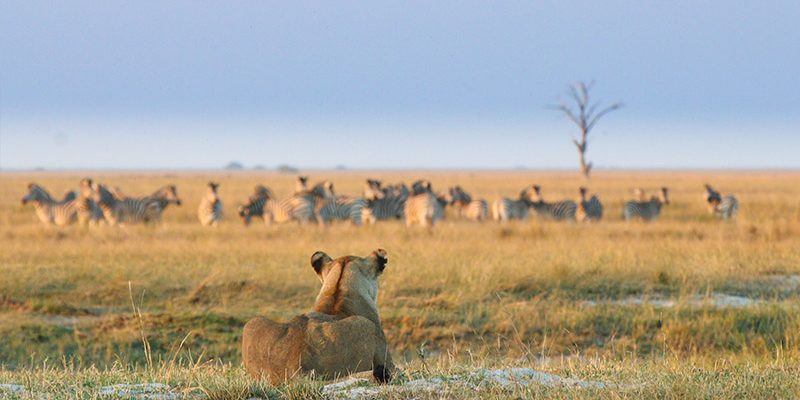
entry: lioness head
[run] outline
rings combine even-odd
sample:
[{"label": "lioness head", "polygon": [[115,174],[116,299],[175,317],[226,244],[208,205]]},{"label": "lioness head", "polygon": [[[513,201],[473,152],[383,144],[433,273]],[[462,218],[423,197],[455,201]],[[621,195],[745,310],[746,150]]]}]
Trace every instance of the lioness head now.
[{"label": "lioness head", "polygon": [[315,252],[311,257],[311,265],[322,284],[315,306],[315,311],[333,315],[362,315],[375,313],[373,318],[377,318],[378,277],[383,273],[388,262],[387,252],[382,249],[377,249],[366,257],[346,256],[334,259],[322,251]]}]

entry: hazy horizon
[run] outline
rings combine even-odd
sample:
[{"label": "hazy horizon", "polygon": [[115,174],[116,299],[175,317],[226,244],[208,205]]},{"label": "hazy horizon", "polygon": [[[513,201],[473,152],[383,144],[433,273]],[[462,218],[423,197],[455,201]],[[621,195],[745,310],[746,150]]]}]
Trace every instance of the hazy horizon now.
[{"label": "hazy horizon", "polygon": [[342,165],[355,170],[384,169],[577,169],[577,155],[570,139],[577,131],[563,116],[546,107],[564,98],[567,83],[595,79],[594,97],[606,104],[620,100],[627,106],[603,119],[591,136],[588,155],[598,169],[797,169],[800,144],[800,52],[792,51],[800,41],[796,23],[800,4],[786,0],[739,4],[722,1],[631,2],[611,1],[542,2],[365,4],[354,2],[239,3],[237,8],[225,3],[172,2],[162,3],[8,1],[0,5],[0,170],[87,170],[218,169],[232,161],[272,168],[284,164],[303,169],[324,169]]}]

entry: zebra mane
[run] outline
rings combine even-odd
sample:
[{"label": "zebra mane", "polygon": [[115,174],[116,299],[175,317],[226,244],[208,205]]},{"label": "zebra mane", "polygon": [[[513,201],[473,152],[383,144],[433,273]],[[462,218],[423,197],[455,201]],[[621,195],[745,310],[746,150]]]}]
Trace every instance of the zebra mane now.
[{"label": "zebra mane", "polygon": [[30,183],[28,186],[30,194],[34,195],[38,200],[43,201],[56,201],[52,197],[48,191],[41,186],[35,183]]}]

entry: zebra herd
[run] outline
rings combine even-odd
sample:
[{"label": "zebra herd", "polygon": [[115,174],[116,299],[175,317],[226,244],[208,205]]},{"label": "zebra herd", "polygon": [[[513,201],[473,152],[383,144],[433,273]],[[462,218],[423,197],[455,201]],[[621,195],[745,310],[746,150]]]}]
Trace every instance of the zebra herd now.
[{"label": "zebra herd", "polygon": [[[551,202],[544,200],[539,184],[524,187],[517,198],[501,198],[490,205],[486,200],[475,198],[460,186],[452,186],[445,192],[435,192],[430,181],[422,179],[413,182],[410,187],[403,183],[387,185],[376,179],[366,179],[361,197],[335,193],[333,182],[326,180],[309,187],[308,177],[302,175],[296,179],[294,194],[280,199],[265,185],[257,185],[245,204],[238,207],[237,213],[245,225],[249,225],[255,217],[267,224],[292,222],[328,224],[338,221],[348,221],[354,225],[373,224],[379,221],[402,220],[407,225],[433,226],[445,217],[445,208],[450,207],[458,218],[475,221],[493,219],[497,221],[526,220],[532,215],[547,220],[588,222],[602,220],[604,213],[603,205],[596,193],[589,195],[585,187],[579,187],[579,196],[575,201],[568,199]],[[108,186],[86,178],[80,181],[80,190],[67,192],[62,199],[55,199],[42,187],[34,183],[28,184],[28,194],[22,198],[22,204],[32,203],[41,222],[60,226],[76,223],[94,225],[105,223],[110,225],[158,222],[170,204],[181,205],[175,185],[163,186],[148,196],[128,197],[120,188]],[[663,207],[669,204],[669,190],[663,186],[657,194],[648,198],[642,189],[634,189],[634,199],[624,202],[622,219],[652,221],[658,218]],[[198,221],[205,226],[217,226],[223,217],[223,205],[219,195],[219,183],[209,182],[197,210]],[[722,195],[709,185],[705,185],[706,192],[705,199],[712,214],[725,220],[735,218],[739,207],[737,198],[732,195]]]}]

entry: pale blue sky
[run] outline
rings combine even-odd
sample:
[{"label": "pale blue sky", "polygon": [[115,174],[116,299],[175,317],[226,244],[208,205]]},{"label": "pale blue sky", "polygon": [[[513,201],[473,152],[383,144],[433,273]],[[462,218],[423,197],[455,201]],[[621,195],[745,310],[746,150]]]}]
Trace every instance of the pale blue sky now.
[{"label": "pale blue sky", "polygon": [[216,168],[230,161],[273,166],[283,163],[305,167],[462,168],[574,168],[577,156],[569,140],[574,128],[561,116],[545,107],[562,97],[567,84],[578,79],[595,79],[595,96],[609,102],[621,99],[628,107],[609,115],[596,129],[588,156],[600,167],[637,168],[797,168],[800,143],[800,1],[611,1],[439,2],[334,2],[80,1],[42,2],[0,1],[0,168]]}]

